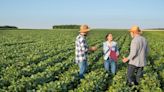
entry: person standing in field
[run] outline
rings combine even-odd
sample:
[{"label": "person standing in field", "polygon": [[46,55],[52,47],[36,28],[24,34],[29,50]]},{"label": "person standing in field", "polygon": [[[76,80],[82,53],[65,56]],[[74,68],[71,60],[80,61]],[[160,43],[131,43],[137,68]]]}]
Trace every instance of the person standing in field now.
[{"label": "person standing in field", "polygon": [[133,26],[129,31],[132,38],[133,38],[131,42],[130,49],[130,53],[128,57],[123,57],[122,61],[125,63],[128,61],[129,61],[127,73],[127,82],[130,87],[133,84],[138,85],[140,77],[141,78],[143,74],[143,67],[146,66],[146,57],[148,54],[149,49],[148,47],[148,43],[146,39],[142,36],[140,35],[141,33],[141,31],[138,26]]},{"label": "person standing in field", "polygon": [[81,25],[80,28],[79,34],[76,38],[75,45],[75,61],[78,65],[80,70],[79,75],[80,78],[84,78],[84,73],[86,72],[88,64],[87,63],[88,60],[87,57],[89,51],[94,51],[98,49],[94,46],[90,48],[89,49],[86,39],[86,35],[87,37],[89,30],[90,32],[88,25]]},{"label": "person standing in field", "polygon": [[119,54],[119,52],[117,44],[114,40],[113,42],[113,38],[111,33],[108,33],[105,38],[106,40],[103,44],[103,48],[104,58],[105,62],[104,63],[105,70],[109,72],[110,69],[112,73],[114,76],[116,72],[116,67],[117,61]]}]

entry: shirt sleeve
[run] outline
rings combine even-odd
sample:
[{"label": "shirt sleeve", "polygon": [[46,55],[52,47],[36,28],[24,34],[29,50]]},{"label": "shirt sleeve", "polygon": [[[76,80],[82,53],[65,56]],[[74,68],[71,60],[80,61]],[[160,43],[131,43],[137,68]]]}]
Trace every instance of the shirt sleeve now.
[{"label": "shirt sleeve", "polygon": [[137,41],[133,39],[131,43],[130,49],[130,53],[128,57],[129,60],[133,60],[135,57],[137,53],[138,46]]},{"label": "shirt sleeve", "polygon": [[117,42],[116,45],[116,54],[119,55],[119,52]]},{"label": "shirt sleeve", "polygon": [[105,43],[103,43],[103,51],[104,55],[108,53],[110,49],[107,47]]}]

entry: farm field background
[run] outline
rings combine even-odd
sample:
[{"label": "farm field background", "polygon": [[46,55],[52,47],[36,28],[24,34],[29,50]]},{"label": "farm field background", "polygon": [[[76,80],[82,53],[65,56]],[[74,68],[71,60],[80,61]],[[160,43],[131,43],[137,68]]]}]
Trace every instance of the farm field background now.
[{"label": "farm field background", "polygon": [[[127,30],[97,29],[92,29],[87,38],[89,46],[94,45],[98,46],[98,51],[92,52],[89,55],[88,67],[87,74],[85,74],[85,79],[81,79],[77,78],[79,69],[77,65],[74,61],[75,45],[75,39],[78,34],[78,30],[72,30],[66,29],[64,30],[0,30],[0,91],[3,92],[9,91],[20,92],[28,91],[47,92],[68,92],[84,92],[82,91],[88,92],[95,91],[100,92],[104,91],[109,92],[125,92],[134,91],[134,88],[142,92],[160,92],[164,91],[164,31],[144,31],[143,34],[147,39],[149,43],[150,50],[149,55],[147,59],[147,65],[144,69],[144,75],[140,82],[139,86],[128,87],[126,84],[126,76],[127,64],[121,62],[121,57],[129,55],[129,49],[131,38]],[[105,72],[103,64],[102,44],[105,40],[105,35],[108,33],[112,33],[115,41],[118,43],[120,53],[121,53],[119,60],[117,64],[117,72],[115,76],[112,75]]]}]

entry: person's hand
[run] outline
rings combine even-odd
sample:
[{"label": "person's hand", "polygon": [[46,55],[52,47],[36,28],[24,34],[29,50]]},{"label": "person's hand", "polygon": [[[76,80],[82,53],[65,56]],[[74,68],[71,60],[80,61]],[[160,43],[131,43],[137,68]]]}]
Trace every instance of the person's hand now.
[{"label": "person's hand", "polygon": [[97,49],[97,47],[95,46],[93,46],[89,49],[92,51],[96,51]]},{"label": "person's hand", "polygon": [[125,63],[129,60],[127,59],[129,58],[123,57],[122,61]]}]

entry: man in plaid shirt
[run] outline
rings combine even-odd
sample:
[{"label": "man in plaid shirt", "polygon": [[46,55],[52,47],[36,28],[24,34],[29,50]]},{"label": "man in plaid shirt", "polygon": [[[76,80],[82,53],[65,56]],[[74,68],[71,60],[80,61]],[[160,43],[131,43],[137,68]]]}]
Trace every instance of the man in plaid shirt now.
[{"label": "man in plaid shirt", "polygon": [[86,41],[86,37],[89,31],[89,27],[86,25],[81,25],[79,33],[80,31],[80,34],[76,37],[75,46],[75,61],[78,65],[80,69],[79,76],[80,78],[84,78],[84,74],[86,71],[88,65],[87,62],[87,55],[89,51],[94,51],[98,48],[94,47],[89,48],[87,42]]},{"label": "man in plaid shirt", "polygon": [[76,39],[76,53],[75,51],[76,55],[76,63],[82,62],[83,61],[87,61],[88,45],[86,41],[85,36],[84,36],[80,34],[79,34]]}]

